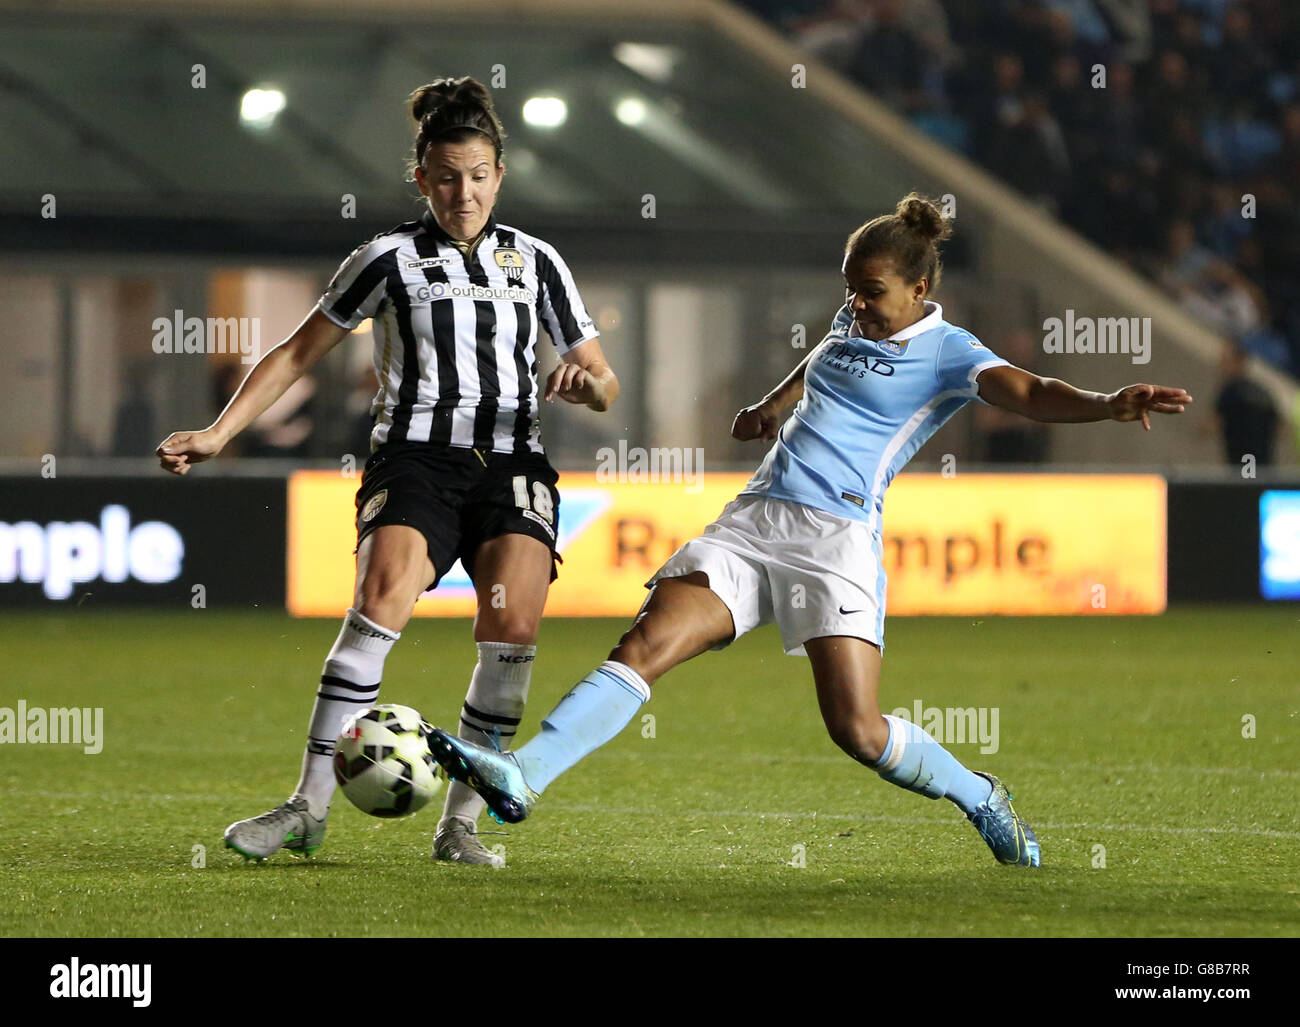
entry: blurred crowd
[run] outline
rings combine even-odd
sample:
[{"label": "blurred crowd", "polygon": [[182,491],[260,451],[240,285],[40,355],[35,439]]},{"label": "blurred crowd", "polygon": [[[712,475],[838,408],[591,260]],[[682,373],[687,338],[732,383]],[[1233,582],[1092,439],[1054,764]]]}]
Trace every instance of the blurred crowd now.
[{"label": "blurred crowd", "polygon": [[1230,337],[1239,347],[1294,375],[1300,374],[1300,114],[1300,0],[741,0],[749,7],[947,145],[962,151],[1088,238],[1157,281],[1193,315]]}]

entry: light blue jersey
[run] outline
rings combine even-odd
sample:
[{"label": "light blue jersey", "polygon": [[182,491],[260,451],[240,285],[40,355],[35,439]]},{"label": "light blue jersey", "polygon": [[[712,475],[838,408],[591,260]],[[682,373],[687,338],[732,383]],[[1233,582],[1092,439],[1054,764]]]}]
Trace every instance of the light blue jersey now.
[{"label": "light blue jersey", "polygon": [[803,396],[744,491],[797,502],[840,516],[868,522],[879,537],[884,494],[894,476],[935,432],[971,399],[978,399],[975,377],[986,368],[1008,364],[984,347],[970,332],[944,321],[940,305],[927,300],[924,318],[886,340],[876,342],[853,334],[853,321],[847,306],[841,309],[807,365]]}]

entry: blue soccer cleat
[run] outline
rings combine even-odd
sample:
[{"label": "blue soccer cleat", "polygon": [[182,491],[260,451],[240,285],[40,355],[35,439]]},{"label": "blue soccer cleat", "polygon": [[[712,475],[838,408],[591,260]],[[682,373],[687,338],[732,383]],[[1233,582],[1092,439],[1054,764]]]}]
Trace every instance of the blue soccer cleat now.
[{"label": "blue soccer cleat", "polygon": [[978,775],[991,783],[993,790],[988,800],[968,814],[968,818],[988,845],[999,862],[1019,866],[1040,866],[1040,846],[1034,832],[1015,811],[1011,804],[1012,797],[999,779],[992,775],[976,771]]},{"label": "blue soccer cleat", "polygon": [[428,737],[429,749],[451,779],[464,783],[483,797],[493,818],[504,823],[519,823],[527,817],[539,795],[526,784],[516,757],[513,753],[496,751],[455,736],[442,729],[434,728]]}]

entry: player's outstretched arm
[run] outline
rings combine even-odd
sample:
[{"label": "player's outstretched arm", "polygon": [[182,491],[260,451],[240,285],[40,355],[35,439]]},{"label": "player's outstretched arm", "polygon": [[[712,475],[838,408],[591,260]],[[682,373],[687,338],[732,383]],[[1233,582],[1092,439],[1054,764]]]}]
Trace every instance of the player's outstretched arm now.
[{"label": "player's outstretched arm", "polygon": [[810,352],[782,382],[758,403],[745,408],[737,413],[731,431],[732,437],[738,440],[747,441],[760,438],[767,442],[775,439],[786,414],[802,397],[804,389],[804,377],[807,366],[814,353]]},{"label": "player's outstretched arm", "polygon": [[1136,383],[1110,394],[1080,390],[1059,379],[1041,377],[1014,366],[999,366],[982,371],[977,378],[980,397],[987,402],[1040,422],[1079,423],[1113,420],[1123,422],[1140,420],[1146,430],[1150,430],[1149,413],[1181,414],[1193,398],[1181,388]]},{"label": "player's outstretched arm", "polygon": [[229,441],[284,394],[289,387],[350,332],[336,324],[317,309],[307,316],[293,334],[265,354],[252,369],[226,407],[212,425],[200,431],[181,431],[170,434],[156,450],[162,469],[184,476],[192,465],[216,456]]}]

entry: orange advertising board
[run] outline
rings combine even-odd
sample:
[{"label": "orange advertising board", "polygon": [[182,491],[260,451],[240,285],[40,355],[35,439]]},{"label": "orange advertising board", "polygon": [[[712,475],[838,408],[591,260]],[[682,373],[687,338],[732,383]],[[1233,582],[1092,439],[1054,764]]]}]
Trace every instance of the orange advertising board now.
[{"label": "orange advertising board", "polygon": [[[882,550],[888,577],[887,612],[893,614],[998,614],[1156,613],[1165,607],[1165,481],[1154,475],[959,475],[912,474],[900,476],[887,493]],[[636,613],[645,597],[644,582],[680,544],[701,533],[748,480],[749,474],[704,474],[698,483],[607,483],[590,474],[563,473],[560,482],[562,496],[559,541],[563,563],[546,605],[548,616],[624,616]],[[349,606],[354,576],[354,496],[360,480],[325,471],[296,473],[289,481],[288,610],[298,616],[339,616]],[[474,613],[474,590],[459,564],[416,604],[416,616],[470,616]]]},{"label": "orange advertising board", "polygon": [[887,614],[1131,614],[1163,612],[1166,604],[1166,484],[1157,475],[959,475],[916,474],[899,476],[885,496],[883,552],[888,579]]}]

